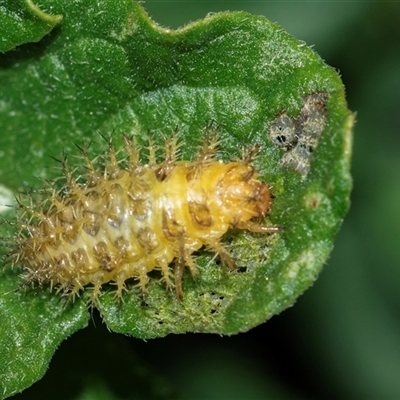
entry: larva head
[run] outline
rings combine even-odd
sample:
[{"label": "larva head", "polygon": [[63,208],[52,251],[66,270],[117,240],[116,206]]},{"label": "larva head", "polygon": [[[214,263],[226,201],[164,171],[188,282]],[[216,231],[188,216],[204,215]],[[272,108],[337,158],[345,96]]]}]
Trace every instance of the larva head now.
[{"label": "larva head", "polygon": [[[232,225],[249,220],[254,217],[265,217],[269,211],[271,202],[271,196],[268,186],[257,179],[255,174],[254,167],[245,161],[222,164],[216,163],[211,170],[215,168],[215,174],[218,170],[218,175],[217,179],[210,179],[209,183],[214,180],[214,186],[216,206],[220,210],[217,212],[225,214],[225,220],[230,222]],[[220,169],[225,169],[222,173]]]}]

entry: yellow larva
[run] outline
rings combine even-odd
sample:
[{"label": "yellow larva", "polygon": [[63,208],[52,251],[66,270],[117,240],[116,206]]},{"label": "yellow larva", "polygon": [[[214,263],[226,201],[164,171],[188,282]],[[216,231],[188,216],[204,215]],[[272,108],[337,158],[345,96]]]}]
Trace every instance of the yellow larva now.
[{"label": "yellow larva", "polygon": [[258,145],[240,160],[226,163],[215,159],[217,141],[215,137],[206,139],[195,159],[191,161],[177,160],[177,142],[176,137],[165,143],[165,159],[157,164],[154,147],[150,143],[148,164],[141,164],[134,142],[125,137],[125,161],[118,161],[115,149],[111,144],[102,169],[98,170],[85,154],[87,173],[84,180],[74,178],[65,161],[63,163],[66,185],[58,191],[52,183],[46,193],[46,201],[30,207],[20,206],[25,211],[20,223],[22,229],[16,239],[16,248],[10,255],[13,265],[22,266],[24,279],[28,283],[36,283],[40,286],[47,284],[73,296],[88,285],[93,286],[92,299],[96,299],[101,292],[102,285],[108,282],[116,282],[117,294],[121,298],[127,280],[131,278],[137,279],[142,290],[146,290],[150,270],[159,269],[167,286],[174,287],[178,298],[182,298],[182,275],[187,266],[195,276],[197,269],[192,254],[204,246],[215,251],[226,265],[235,269],[235,263],[225,250],[220,240],[230,228],[242,229],[262,233],[278,232],[278,227],[260,225],[252,218],[264,218],[270,210],[271,198],[268,186],[257,179],[251,158],[258,150]]}]

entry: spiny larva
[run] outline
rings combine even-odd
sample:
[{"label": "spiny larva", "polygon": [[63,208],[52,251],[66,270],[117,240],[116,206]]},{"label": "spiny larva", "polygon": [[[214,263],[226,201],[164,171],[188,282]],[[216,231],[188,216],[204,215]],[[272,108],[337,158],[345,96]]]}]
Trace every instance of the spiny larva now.
[{"label": "spiny larva", "polygon": [[[124,137],[125,147],[119,151],[109,142],[109,152],[101,162],[102,166],[98,169],[83,150],[83,155],[87,172],[85,176],[74,177],[66,162],[62,161],[66,183],[60,191],[52,182],[45,191],[45,200],[29,206],[19,205],[23,212],[19,222],[20,231],[14,240],[16,245],[10,256],[12,266],[22,266],[26,284],[49,285],[66,294],[75,296],[89,284],[92,288],[92,301],[98,297],[104,284],[110,282],[116,282],[118,298],[126,289],[125,282],[132,278],[137,279],[144,293],[149,279],[148,273],[155,269],[161,270],[163,279],[168,287],[174,287],[178,298],[183,299],[182,278],[186,266],[194,276],[198,273],[193,253],[204,246],[216,252],[223,263],[234,269],[236,264],[221,244],[221,237],[231,228],[242,229],[265,234],[279,231],[279,227],[259,225],[253,218],[263,218],[268,214],[271,204],[271,195],[268,186],[257,178],[251,160],[260,147],[256,146],[240,160],[225,163],[215,158],[218,141],[216,135],[208,135],[193,161],[179,160],[177,135],[165,142],[164,160],[157,162],[156,149],[150,140],[148,161],[145,165],[139,161],[139,151],[133,139]],[[122,162],[117,155],[122,152],[126,155]]]}]

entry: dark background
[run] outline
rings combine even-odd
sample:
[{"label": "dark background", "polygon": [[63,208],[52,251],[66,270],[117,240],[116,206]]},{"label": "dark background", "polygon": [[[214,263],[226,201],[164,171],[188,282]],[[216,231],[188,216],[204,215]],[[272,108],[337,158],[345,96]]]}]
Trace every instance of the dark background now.
[{"label": "dark background", "polygon": [[[349,108],[357,113],[352,171],[354,179],[351,209],[337,238],[335,248],[317,282],[297,302],[294,307],[247,333],[231,337],[197,334],[170,336],[145,342],[108,333],[99,321],[94,328],[79,332],[61,346],[53,360],[46,378],[23,393],[28,398],[45,398],[44,389],[55,383],[60,375],[67,374],[66,360],[71,357],[92,329],[102,332],[104,342],[125,341],[128,352],[134,349],[155,375],[161,375],[159,389],[164,388],[167,397],[179,391],[181,398],[193,400],[264,399],[400,399],[400,131],[400,2],[280,2],[258,1],[235,2],[227,1],[147,1],[143,5],[157,23],[174,28],[203,17],[209,12],[243,10],[266,17],[282,26],[285,30],[314,47],[324,60],[339,71],[346,87]],[[110,377],[118,377],[106,386],[113,387],[125,380],[127,391],[117,390],[116,398],[135,398],[124,367],[107,355],[105,345],[89,356],[80,349],[80,361],[96,363],[102,358]],[[90,398],[113,399],[98,395]]]}]

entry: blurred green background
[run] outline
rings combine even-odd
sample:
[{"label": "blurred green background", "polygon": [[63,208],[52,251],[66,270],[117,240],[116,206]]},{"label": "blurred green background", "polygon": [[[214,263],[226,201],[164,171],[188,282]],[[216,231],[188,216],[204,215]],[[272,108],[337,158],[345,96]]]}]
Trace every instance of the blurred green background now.
[{"label": "blurred green background", "polygon": [[[174,398],[211,400],[240,399],[400,399],[400,146],[400,2],[394,2],[210,1],[148,1],[142,5],[159,25],[175,28],[203,17],[209,12],[243,10],[266,17],[315,49],[327,63],[339,70],[345,85],[350,109],[358,113],[355,131],[353,168],[354,185],[351,210],[336,241],[336,246],[319,279],[289,310],[247,333],[232,337],[222,337],[200,334],[168,337],[145,342],[108,333],[100,321],[96,323],[97,336],[101,334],[102,340],[95,353],[86,354],[81,347],[91,330],[79,332],[61,346],[50,366],[50,375],[16,398],[45,398],[45,390],[77,363],[77,358],[92,361],[92,369],[101,355],[106,365],[101,373],[108,389],[100,394],[90,390],[82,395],[82,399],[136,398],[132,390],[133,375],[159,377],[157,394],[144,390],[141,398]],[[127,354],[134,351],[146,362],[128,373],[114,356],[125,346]],[[118,340],[124,343],[113,352],[112,348]],[[121,381],[127,384],[124,390]],[[66,394],[63,398],[73,398]]]}]

